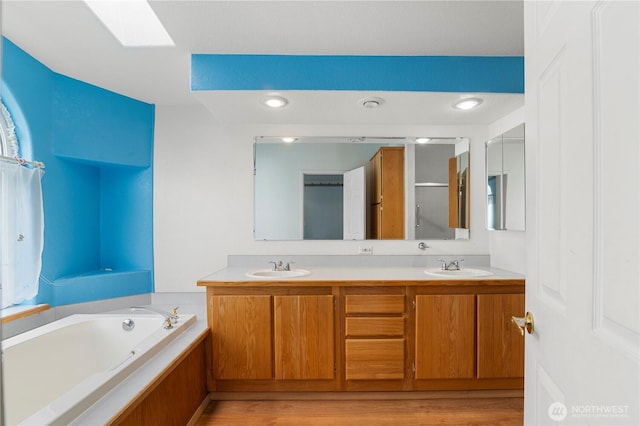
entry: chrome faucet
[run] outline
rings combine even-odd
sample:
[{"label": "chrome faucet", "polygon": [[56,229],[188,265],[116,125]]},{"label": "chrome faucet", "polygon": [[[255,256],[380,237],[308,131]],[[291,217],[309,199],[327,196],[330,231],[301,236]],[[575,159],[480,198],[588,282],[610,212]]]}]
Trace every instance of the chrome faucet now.
[{"label": "chrome faucet", "polygon": [[285,264],[282,260],[278,260],[280,261],[269,261],[271,262],[268,262],[273,264],[273,266],[272,270],[275,271],[290,271],[291,269],[291,264],[295,263],[294,261],[290,261]]},{"label": "chrome faucet", "polygon": [[163,328],[168,329],[173,328],[173,324],[177,323],[179,318],[178,313],[179,306],[174,307],[170,312],[165,311],[151,307],[147,306],[132,306],[131,309],[134,310],[143,310],[155,313],[162,315],[165,319],[164,323]]},{"label": "chrome faucet", "polygon": [[460,262],[464,261],[464,259],[456,259],[449,262],[448,262],[443,259],[438,259],[438,261],[442,262],[441,265],[441,270],[450,271],[457,271],[461,269],[460,266]]}]

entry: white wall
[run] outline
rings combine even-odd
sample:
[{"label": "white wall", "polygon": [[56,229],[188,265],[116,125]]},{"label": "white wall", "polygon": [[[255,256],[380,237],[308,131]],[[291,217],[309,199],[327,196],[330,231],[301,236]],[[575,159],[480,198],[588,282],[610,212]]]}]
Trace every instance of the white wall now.
[{"label": "white wall", "polygon": [[[524,274],[526,273],[526,231],[488,231],[490,235],[490,246],[491,266],[508,270]],[[488,139],[491,139],[511,129],[524,122],[524,107],[523,107],[489,125],[488,134]],[[484,196],[486,193],[486,184],[482,191]],[[484,217],[486,225],[486,211]]]},{"label": "white wall", "polygon": [[470,138],[471,180],[471,237],[469,241],[428,241],[429,249],[425,252],[418,250],[418,241],[366,241],[367,246],[372,246],[374,255],[431,254],[456,255],[489,254],[489,232],[485,230],[484,198],[484,142],[487,138],[487,126],[384,126],[260,125],[244,126],[215,124],[215,118],[203,107],[157,106],[155,124],[154,167],[154,234],[155,288],[157,292],[198,291],[195,281],[225,266],[228,254],[311,254],[354,255],[362,242],[352,241],[253,241],[253,140],[256,135],[276,136],[286,134],[329,136],[411,136],[428,134],[440,137],[466,137]]}]

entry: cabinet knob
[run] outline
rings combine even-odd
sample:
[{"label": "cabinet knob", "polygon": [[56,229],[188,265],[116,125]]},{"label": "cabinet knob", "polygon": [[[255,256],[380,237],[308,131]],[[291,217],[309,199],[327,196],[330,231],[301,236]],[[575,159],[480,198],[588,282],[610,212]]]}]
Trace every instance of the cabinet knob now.
[{"label": "cabinet knob", "polygon": [[525,317],[518,317],[512,316],[511,320],[513,324],[517,327],[522,336],[524,336],[525,329],[528,334],[533,334],[534,330],[534,320],[533,316],[530,312],[526,312]]}]

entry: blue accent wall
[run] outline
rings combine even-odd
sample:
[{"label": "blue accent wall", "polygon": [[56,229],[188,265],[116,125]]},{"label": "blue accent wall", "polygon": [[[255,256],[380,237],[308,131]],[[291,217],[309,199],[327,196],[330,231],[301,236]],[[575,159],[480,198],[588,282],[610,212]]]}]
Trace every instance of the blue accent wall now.
[{"label": "blue accent wall", "polygon": [[325,90],[471,92],[524,93],[524,57],[467,57],[437,56],[336,56],[193,54],[191,58],[191,88],[196,91],[205,90]]},{"label": "blue accent wall", "polygon": [[154,115],[154,106],[109,91],[54,72],[7,39],[2,38],[2,97],[14,119],[23,157],[44,162],[46,166],[43,184],[45,223],[45,242],[39,294],[33,302],[60,305],[153,292],[152,164]]}]

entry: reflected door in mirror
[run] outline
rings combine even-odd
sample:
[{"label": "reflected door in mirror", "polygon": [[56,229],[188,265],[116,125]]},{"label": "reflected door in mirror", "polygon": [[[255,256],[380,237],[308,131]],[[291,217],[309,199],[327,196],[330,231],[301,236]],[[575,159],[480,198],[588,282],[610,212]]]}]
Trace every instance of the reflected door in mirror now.
[{"label": "reflected door in mirror", "polygon": [[404,147],[384,147],[379,149],[370,161],[371,204],[370,209],[371,220],[370,233],[370,239],[404,239]]}]

